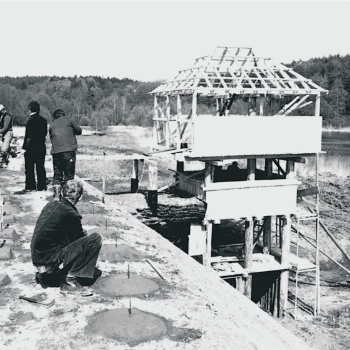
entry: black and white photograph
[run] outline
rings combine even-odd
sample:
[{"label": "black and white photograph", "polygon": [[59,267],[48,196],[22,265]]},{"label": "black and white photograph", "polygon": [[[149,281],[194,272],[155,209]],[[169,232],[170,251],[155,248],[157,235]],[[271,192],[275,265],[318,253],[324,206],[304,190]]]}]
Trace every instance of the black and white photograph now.
[{"label": "black and white photograph", "polygon": [[0,47],[0,348],[7,350],[319,350],[350,350],[350,39],[350,1],[249,0],[67,1],[0,0],[1,32]]}]

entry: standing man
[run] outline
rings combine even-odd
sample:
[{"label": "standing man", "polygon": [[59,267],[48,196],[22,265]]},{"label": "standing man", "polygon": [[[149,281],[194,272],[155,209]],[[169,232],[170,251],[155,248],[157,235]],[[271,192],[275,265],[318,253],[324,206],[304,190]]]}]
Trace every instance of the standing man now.
[{"label": "standing man", "polygon": [[[29,105],[30,116],[26,124],[25,134],[23,146],[22,148],[26,151],[24,155],[25,159],[25,174],[26,176],[24,192],[37,190],[40,191],[46,190],[46,178],[45,163],[46,147],[45,140],[47,133],[47,120],[40,115],[40,104],[36,101],[31,101]],[[35,179],[34,167],[36,167],[37,183]]]},{"label": "standing man", "polygon": [[[94,280],[96,263],[102,244],[102,239],[100,235],[96,233],[89,235],[82,229],[81,218],[75,206],[81,197],[83,192],[83,186],[78,180],[68,180],[63,190],[63,197],[58,201],[51,201],[44,207],[37,221],[31,243],[31,255],[33,264],[44,278],[58,271],[64,276],[60,286],[60,292],[64,294],[70,293],[80,296],[87,296],[91,295],[91,291],[85,290],[77,279],[81,278]],[[58,268],[63,265],[61,270]]]},{"label": "standing man", "polygon": [[59,200],[61,189],[67,181],[74,178],[75,172],[76,155],[77,145],[76,135],[82,135],[82,129],[74,120],[67,117],[62,109],[57,109],[53,114],[53,121],[50,126],[49,133],[52,145],[51,153],[53,158],[53,165],[54,175],[53,179],[54,191],[54,197]]},{"label": "standing man", "polygon": [[13,121],[12,117],[8,114],[5,108],[5,106],[1,105],[0,106],[0,130],[2,143],[1,148],[0,168],[3,167],[7,167],[9,155],[10,153],[10,144],[13,137],[13,128],[12,130]]}]

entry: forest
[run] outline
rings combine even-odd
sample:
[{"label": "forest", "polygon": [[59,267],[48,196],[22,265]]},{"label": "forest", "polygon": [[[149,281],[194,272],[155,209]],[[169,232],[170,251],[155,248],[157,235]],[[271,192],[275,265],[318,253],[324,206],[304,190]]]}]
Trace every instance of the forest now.
[{"label": "forest", "polygon": [[[37,100],[41,105],[41,115],[50,120],[54,110],[60,108],[64,110],[67,115],[73,118],[82,126],[89,125],[100,130],[106,129],[107,125],[130,125],[151,126],[153,114],[153,96],[147,94],[162,83],[160,81],[144,82],[130,79],[106,78],[94,76],[79,77],[37,76],[27,76],[23,77],[0,77],[0,103],[5,105],[8,111],[14,118],[14,125],[24,125],[28,117],[28,103],[32,100]],[[321,100],[321,113],[325,127],[341,128],[350,126],[350,55],[343,56],[334,55],[329,57],[315,58],[305,61],[294,61],[286,65],[329,91]],[[215,107],[212,100],[201,98],[199,102],[199,113],[213,113]],[[243,99],[235,101],[231,109],[231,113],[246,114],[248,101]],[[187,113],[190,108],[190,100],[184,99],[183,113]],[[311,106],[307,106],[304,110],[297,110],[297,114],[309,114]]]}]

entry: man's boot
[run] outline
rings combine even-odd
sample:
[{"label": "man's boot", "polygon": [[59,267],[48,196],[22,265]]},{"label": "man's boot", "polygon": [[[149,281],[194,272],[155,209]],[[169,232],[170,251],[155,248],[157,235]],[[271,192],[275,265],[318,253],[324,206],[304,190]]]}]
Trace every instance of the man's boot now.
[{"label": "man's boot", "polygon": [[2,155],[2,162],[3,168],[7,168],[9,156],[9,153],[7,152],[3,152]]},{"label": "man's boot", "polygon": [[78,282],[76,277],[66,276],[62,282],[61,283],[60,288],[60,292],[63,294],[72,294],[82,296],[89,296],[93,295],[92,291],[88,288],[85,288]]},{"label": "man's boot", "polygon": [[55,200],[59,200],[61,197],[61,186],[59,185],[54,185],[54,194],[53,196]]}]

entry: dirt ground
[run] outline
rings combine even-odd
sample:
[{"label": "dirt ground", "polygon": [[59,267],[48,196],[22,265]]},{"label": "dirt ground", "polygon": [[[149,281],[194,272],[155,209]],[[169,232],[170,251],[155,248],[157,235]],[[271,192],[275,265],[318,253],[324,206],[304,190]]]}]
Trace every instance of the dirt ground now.
[{"label": "dirt ground", "polygon": [[[296,315],[292,303],[290,304],[291,310],[285,319],[276,319],[283,325],[305,341],[315,349],[324,350],[338,349],[342,350],[349,349],[350,335],[347,330],[350,322],[350,286],[348,273],[338,266],[323,254],[320,253],[320,313],[315,317],[308,312],[298,309]],[[325,226],[334,236],[341,247],[350,255],[350,236],[348,232],[350,221],[350,177],[342,178],[330,173],[320,173],[319,177],[320,197],[320,219]],[[298,297],[308,310],[312,310],[315,302],[315,273],[309,273],[299,278],[298,289]],[[319,246],[320,250],[350,270],[350,263],[321,227],[319,237]],[[127,152],[144,152],[150,149],[149,134],[143,134],[140,139],[140,130],[136,134],[125,132],[129,135],[124,146]],[[120,177],[115,173],[107,178],[107,193],[129,192],[130,182],[128,174]],[[168,168],[174,168],[174,163],[171,157],[163,158],[156,157],[159,170],[159,177],[161,185],[169,183],[174,175]],[[304,241],[300,241],[301,253],[312,260],[316,257],[314,250]],[[142,170],[140,187],[141,191],[146,188],[147,176],[147,167]],[[290,283],[291,299],[295,293],[295,277],[291,275]],[[96,175],[91,183],[99,189],[103,186],[101,180]],[[83,151],[89,153],[89,146],[84,140]],[[300,178],[301,182],[306,185],[311,180]],[[306,232],[312,231],[309,223],[305,228]],[[125,152],[120,145],[117,152]],[[90,176],[85,173],[80,176]]]},{"label": "dirt ground", "polygon": [[[98,263],[102,276],[91,287],[94,293],[92,297],[65,296],[60,293],[58,288],[42,288],[35,280],[35,269],[31,263],[30,243],[36,219],[44,205],[52,199],[52,188],[45,192],[18,193],[24,186],[24,171],[15,172],[8,169],[0,173],[1,193],[5,199],[4,212],[4,223],[9,225],[8,229],[0,232],[6,242],[0,249],[0,309],[0,348],[12,350],[72,349],[141,350],[239,350],[243,348],[249,350],[293,349],[308,350],[307,344],[296,337],[241,294],[219,278],[215,273],[206,269],[165,239],[118,206],[107,197],[102,201],[101,192],[84,182],[85,191],[82,201],[77,206],[83,217],[83,227],[91,233],[96,231],[103,236],[103,244]],[[34,297],[50,305],[36,304],[23,300],[20,296]]]},{"label": "dirt ground", "polygon": [[[320,258],[321,283],[320,294],[321,312],[315,317],[299,308],[295,316],[292,302],[290,305],[291,309],[285,319],[274,319],[316,350],[349,349],[350,335],[348,331],[350,320],[350,282],[350,275],[321,253]],[[329,173],[321,173],[319,177],[320,193],[320,217],[322,222],[335,237],[340,246],[350,255],[349,246],[350,236],[347,231],[350,223],[350,177],[341,178]],[[106,150],[107,154],[126,154],[147,152],[151,149],[150,131],[139,128],[122,127],[114,129],[105,136],[81,136],[78,140],[80,154],[92,155]],[[23,339],[24,345],[26,337],[42,336],[40,325],[45,326],[45,318],[47,314],[28,303],[23,314],[18,305],[8,310],[13,325],[12,330],[17,331],[17,325],[29,324],[34,335],[17,334],[18,339]],[[129,192],[131,168],[129,160],[116,163],[110,162],[106,168],[106,193]],[[28,215],[18,215],[24,219],[16,224],[21,224],[23,238],[21,242],[25,249],[17,257],[21,271],[14,280],[15,283],[26,278],[33,288],[32,269],[28,269],[29,254],[28,250],[29,232],[34,223],[32,213]],[[87,179],[92,186],[102,190],[103,165],[101,160],[94,162],[78,161],[77,172],[80,177]],[[312,309],[315,298],[315,280],[312,272],[298,281],[298,296],[306,309]],[[320,250],[350,270],[350,263],[327,235],[321,227],[319,239]],[[78,308],[73,305],[69,308],[64,307],[61,300],[55,309],[58,317],[58,331],[64,330],[68,318],[64,315],[88,314],[88,302]],[[157,158],[159,181],[159,187],[167,184],[173,180],[173,172],[168,170],[174,168],[173,158],[166,158]],[[13,205],[20,205],[22,211],[34,204],[34,217],[38,213],[46,199],[36,195],[35,202],[25,204],[17,202]],[[147,161],[140,169],[140,193],[147,188]],[[68,342],[70,348],[88,348],[87,340],[78,337],[76,340]],[[118,222],[118,230],[126,235],[130,229],[127,221]],[[103,262],[102,266],[108,275],[115,269],[115,263]],[[301,249],[301,253],[313,260],[314,250]],[[293,297],[295,286],[294,276],[291,274],[290,283],[291,297]],[[4,306],[10,297],[2,293],[1,305]],[[94,307],[95,311],[102,310],[103,298]],[[48,341],[47,335],[40,343],[43,349]],[[138,270],[145,272],[145,267],[134,263]],[[53,333],[50,343],[55,349],[55,337]],[[21,186],[13,178],[14,186],[21,190]],[[124,264],[119,268],[120,272],[128,267]],[[305,184],[309,183],[309,179],[299,179]],[[153,251],[153,247],[147,246],[146,252]],[[307,243],[301,241],[301,247],[308,247]],[[133,261],[137,258],[128,250],[125,254],[133,255]],[[11,265],[6,262],[3,265],[11,270]],[[311,232],[310,227],[306,225],[305,232]],[[110,256],[110,251],[104,251],[105,256]],[[69,337],[74,338],[70,332],[65,338]],[[33,323],[35,319],[41,321],[37,324]],[[146,273],[152,276],[152,269]],[[88,202],[94,198],[84,198]],[[125,311],[129,305],[124,303]],[[18,290],[18,294],[27,290]],[[113,303],[119,305],[119,300]],[[87,223],[92,227],[94,223]],[[108,348],[105,342],[103,347]],[[55,315],[52,311],[50,317]]]},{"label": "dirt ground", "polygon": [[[311,317],[299,310],[297,314],[297,319],[293,320],[293,313],[287,318],[280,321],[283,325],[302,338],[316,349],[325,350],[338,349],[342,350],[349,349],[350,336],[348,330],[350,322],[350,278],[349,273],[328,258],[332,258],[350,271],[350,262],[327,234],[321,225],[319,232],[319,249],[329,256],[327,257],[321,252],[320,257],[320,313],[315,317]],[[350,255],[350,239],[349,230],[350,218],[349,214],[350,206],[350,177],[339,177],[330,173],[320,173],[319,177],[320,197],[320,221],[335,238],[339,245],[344,250],[346,254]],[[301,300],[311,306],[315,299],[314,277],[301,279],[299,286]],[[290,285],[292,293],[295,289],[295,283],[291,281]],[[304,179],[304,184],[309,181]],[[309,246],[306,242],[304,246]],[[310,252],[305,254],[310,256]]]}]

